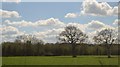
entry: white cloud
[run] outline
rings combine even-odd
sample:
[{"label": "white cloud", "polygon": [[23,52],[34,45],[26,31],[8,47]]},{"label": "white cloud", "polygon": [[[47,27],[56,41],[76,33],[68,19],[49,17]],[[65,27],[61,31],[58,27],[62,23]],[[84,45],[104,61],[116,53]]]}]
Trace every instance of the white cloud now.
[{"label": "white cloud", "polygon": [[87,24],[87,29],[90,30],[99,30],[103,28],[115,28],[109,25],[105,24],[102,22],[95,20],[93,20]]},{"label": "white cloud", "polygon": [[120,25],[120,20],[116,19],[113,23],[115,25]]},{"label": "white cloud", "polygon": [[94,29],[92,30],[99,29],[105,27],[105,24],[99,21],[92,20],[92,21],[87,24],[87,27],[90,29]]},{"label": "white cloud", "polygon": [[120,11],[118,9],[120,8],[120,4],[118,4],[118,5],[113,7],[111,6],[106,2],[98,2],[95,0],[84,0],[82,4],[82,11],[81,9],[80,14],[73,13],[69,13],[65,15],[65,18],[74,18],[84,15],[98,16],[118,16],[119,13],[120,15]]},{"label": "white cloud", "polygon": [[15,41],[13,40],[17,37],[16,36],[24,34],[25,33],[21,32],[16,28],[11,26],[8,26],[0,28],[0,35],[2,36],[2,40],[5,41]]},{"label": "white cloud", "polygon": [[49,26],[58,27],[63,27],[65,24],[58,19],[52,18],[48,18],[50,19],[35,21],[37,22],[33,22],[22,20],[23,21],[12,22],[8,20],[6,20],[2,23],[4,24],[14,26],[24,27],[31,26],[35,27],[38,26],[47,26],[51,27]]},{"label": "white cloud", "polygon": [[112,11],[113,16],[114,15],[116,15],[120,14],[119,9],[118,11],[118,7],[120,7],[120,5],[116,6],[115,6]]},{"label": "white cloud", "polygon": [[7,27],[0,28],[0,31],[2,31],[2,35],[8,35],[15,34],[19,33],[18,29],[14,28],[16,27],[9,26]]},{"label": "white cloud", "polygon": [[9,20],[6,20],[2,23],[4,24],[10,26],[8,25],[13,26],[17,26],[21,27],[30,26],[35,26],[35,24],[31,22],[22,20],[23,21],[19,21],[15,22],[16,21],[13,22]]},{"label": "white cloud", "polygon": [[62,22],[58,19],[54,18],[48,18],[50,19],[36,21],[35,24],[39,26],[52,26],[50,25],[57,26],[61,26],[59,27],[64,26],[64,22]]},{"label": "white cloud", "polygon": [[17,18],[21,17],[18,12],[14,11],[9,11],[0,9],[0,17],[5,18],[13,18],[13,17]]},{"label": "white cloud", "polygon": [[57,37],[61,31],[62,32],[64,29],[65,28],[60,28],[58,29],[54,29],[41,32],[34,32],[33,35],[34,35],[38,38],[44,40],[46,42],[50,42],[55,43],[57,41]]},{"label": "white cloud", "polygon": [[85,33],[87,34],[89,38],[88,37],[88,42],[90,45],[90,43],[94,44],[94,42],[93,38],[96,34],[97,36],[97,30],[93,30],[95,31]]},{"label": "white cloud", "polygon": [[118,15],[118,6],[112,7],[107,3],[105,2],[98,2],[95,0],[84,0],[82,6],[83,7],[81,13],[82,14],[96,16],[105,16]]},{"label": "white cloud", "polygon": [[78,28],[83,32],[85,32],[85,30],[87,26],[87,24],[74,23],[69,23],[65,25],[67,26],[72,25]]},{"label": "white cloud", "polygon": [[0,0],[0,2],[14,2],[18,3],[22,1],[20,0]]},{"label": "white cloud", "polygon": [[78,15],[74,13],[69,13],[65,15],[65,18],[76,18]]}]

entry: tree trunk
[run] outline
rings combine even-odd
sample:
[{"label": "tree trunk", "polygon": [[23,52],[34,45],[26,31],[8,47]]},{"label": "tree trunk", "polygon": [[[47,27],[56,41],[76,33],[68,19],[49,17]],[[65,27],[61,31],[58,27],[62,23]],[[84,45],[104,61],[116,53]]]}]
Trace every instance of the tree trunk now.
[{"label": "tree trunk", "polygon": [[109,47],[108,52],[108,58],[111,58],[111,51]]},{"label": "tree trunk", "polygon": [[72,44],[72,56],[73,58],[77,57],[76,54],[75,48],[75,44]]},{"label": "tree trunk", "polygon": [[108,58],[111,58],[111,49],[109,43],[107,47],[107,52]]}]

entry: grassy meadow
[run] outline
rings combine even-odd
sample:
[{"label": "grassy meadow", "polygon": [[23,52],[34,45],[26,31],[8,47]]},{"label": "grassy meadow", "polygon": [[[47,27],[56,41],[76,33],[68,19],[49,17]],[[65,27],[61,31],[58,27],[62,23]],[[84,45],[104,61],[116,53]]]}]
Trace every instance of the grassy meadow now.
[{"label": "grassy meadow", "polygon": [[73,58],[70,56],[25,56],[27,57],[23,56],[19,57],[21,56],[17,57],[3,57],[2,60],[3,60],[2,63],[4,65],[118,65],[118,56],[112,56],[112,58],[107,58],[107,56],[78,56],[77,58]]}]

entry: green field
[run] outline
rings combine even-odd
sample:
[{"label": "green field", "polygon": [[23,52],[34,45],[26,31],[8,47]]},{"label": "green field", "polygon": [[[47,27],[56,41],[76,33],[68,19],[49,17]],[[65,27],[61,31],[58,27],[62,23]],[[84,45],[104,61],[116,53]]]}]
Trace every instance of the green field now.
[{"label": "green field", "polygon": [[118,65],[118,56],[112,56],[112,58],[107,58],[107,56],[78,56],[77,58],[73,58],[70,56],[28,56],[26,57],[4,57],[2,58],[3,62],[3,65]]}]

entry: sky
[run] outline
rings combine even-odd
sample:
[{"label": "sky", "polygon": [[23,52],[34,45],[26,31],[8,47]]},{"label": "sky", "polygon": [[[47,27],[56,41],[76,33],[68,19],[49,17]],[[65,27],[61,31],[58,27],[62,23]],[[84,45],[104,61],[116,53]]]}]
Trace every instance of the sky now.
[{"label": "sky", "polygon": [[[17,36],[31,34],[31,35],[35,35],[37,38],[41,39],[45,42],[54,43],[58,41],[57,38],[57,37],[61,31],[62,32],[66,26],[71,25],[73,25],[79,28],[91,38],[94,36],[92,35],[96,35],[96,32],[104,28],[111,28],[117,30],[118,27],[117,26],[119,20],[118,19],[118,2],[99,2],[95,0],[85,0],[81,2],[22,2],[19,0],[13,0],[13,2],[8,2],[4,0],[5,2],[2,3],[2,7],[0,7],[0,12],[1,19],[0,19],[2,24],[0,26],[1,38],[2,38],[1,42],[8,41],[13,41],[15,40]],[[90,44],[92,42],[90,38],[89,40]]]},{"label": "sky", "polygon": [[[2,2],[82,2],[84,0],[0,0]],[[119,0],[98,0],[96,1],[103,2],[119,2]]]}]

